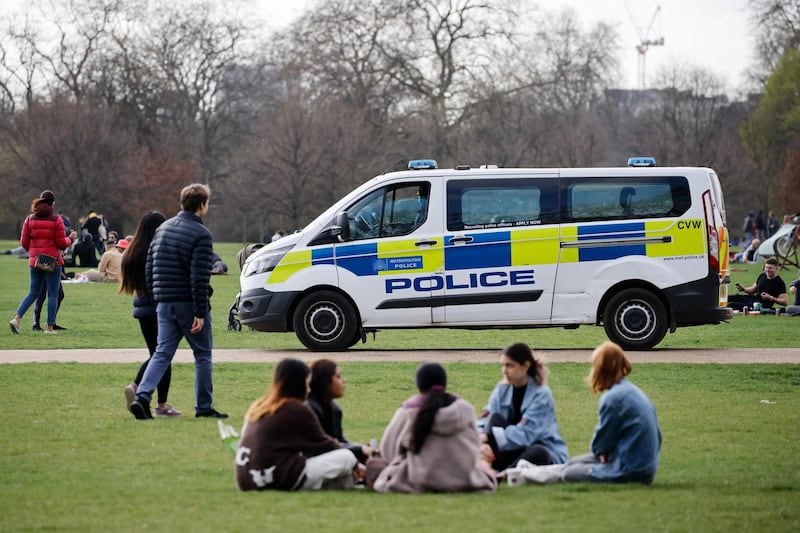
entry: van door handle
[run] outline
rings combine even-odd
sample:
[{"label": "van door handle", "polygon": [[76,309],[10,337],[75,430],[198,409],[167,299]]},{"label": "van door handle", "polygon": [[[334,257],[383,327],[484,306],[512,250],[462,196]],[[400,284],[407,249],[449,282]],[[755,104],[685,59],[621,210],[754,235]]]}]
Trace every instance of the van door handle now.
[{"label": "van door handle", "polygon": [[450,242],[451,244],[456,243],[468,243],[473,241],[473,237],[469,236],[458,236],[450,238]]},{"label": "van door handle", "polygon": [[437,240],[422,240],[415,242],[415,246],[425,246],[427,245],[432,246],[437,244]]}]

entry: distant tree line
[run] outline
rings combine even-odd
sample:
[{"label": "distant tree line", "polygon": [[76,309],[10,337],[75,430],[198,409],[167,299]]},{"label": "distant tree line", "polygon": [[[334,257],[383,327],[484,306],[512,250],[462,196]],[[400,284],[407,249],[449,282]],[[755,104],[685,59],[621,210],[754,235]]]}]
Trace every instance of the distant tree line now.
[{"label": "distant tree line", "polygon": [[178,209],[177,190],[190,181],[203,181],[212,187],[212,209],[207,222],[218,240],[255,241],[277,229],[299,229],[339,197],[375,174],[403,168],[409,158],[432,157],[443,166],[490,164],[539,167],[620,166],[630,155],[653,155],[660,165],[710,166],[722,178],[731,229],[736,233],[747,209],[800,212],[800,41],[800,8],[795,0],[749,0],[759,60],[751,66],[754,94],[734,96],[714,72],[687,64],[670,66],[656,74],[648,91],[620,90],[618,34],[605,22],[587,26],[574,11],[543,13],[526,0],[320,0],[282,33],[264,33],[247,0],[61,0],[30,0],[25,14],[9,14],[0,32],[0,238],[16,238],[32,198],[46,187],[57,191],[57,206],[76,220],[91,209],[105,214],[114,228],[129,234],[141,213],[154,208],[172,216]]}]

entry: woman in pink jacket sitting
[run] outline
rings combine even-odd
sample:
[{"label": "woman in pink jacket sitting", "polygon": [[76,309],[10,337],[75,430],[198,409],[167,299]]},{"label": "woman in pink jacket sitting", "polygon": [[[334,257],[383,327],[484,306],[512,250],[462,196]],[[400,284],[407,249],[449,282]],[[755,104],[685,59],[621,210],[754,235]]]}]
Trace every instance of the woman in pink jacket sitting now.
[{"label": "woman in pink jacket sitting", "polygon": [[[466,401],[446,392],[446,372],[442,366],[434,363],[427,363],[418,368],[416,380],[419,393],[405,401],[395,413],[384,433],[380,448],[386,465],[372,484],[375,491],[416,493],[429,492],[465,492],[469,491],[494,492],[497,487],[497,481],[490,465],[479,457],[480,439],[476,426],[476,416],[473,406]],[[368,479],[371,466],[368,461]],[[371,458],[372,463],[380,460]]]}]

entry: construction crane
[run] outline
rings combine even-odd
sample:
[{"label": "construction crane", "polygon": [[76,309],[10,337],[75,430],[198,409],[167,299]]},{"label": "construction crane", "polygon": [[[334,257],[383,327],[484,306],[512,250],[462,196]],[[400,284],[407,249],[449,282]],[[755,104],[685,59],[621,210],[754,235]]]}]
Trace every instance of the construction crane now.
[{"label": "construction crane", "polygon": [[626,8],[639,37],[639,42],[635,47],[638,53],[638,67],[637,78],[639,91],[646,89],[646,56],[647,52],[651,46],[662,46],[666,43],[663,36],[651,38],[651,33],[655,24],[659,18],[661,7],[657,6],[653,14],[647,27],[644,29],[637,25],[628,1],[625,1]]}]

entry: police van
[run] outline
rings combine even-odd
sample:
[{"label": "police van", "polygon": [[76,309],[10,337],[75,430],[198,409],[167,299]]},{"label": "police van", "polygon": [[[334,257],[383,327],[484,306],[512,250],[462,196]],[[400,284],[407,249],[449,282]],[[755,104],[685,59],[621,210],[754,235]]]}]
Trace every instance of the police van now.
[{"label": "police van", "polygon": [[243,265],[236,305],[242,324],[260,332],[294,331],[304,346],[315,351],[340,351],[366,339],[366,333],[395,328],[490,328],[577,327],[584,324],[604,326],[608,338],[629,350],[650,350],[677,327],[718,323],[732,317],[727,301],[727,235],[722,191],[717,175],[710,168],[656,167],[653,158],[631,158],[628,167],[551,169],[458,166],[454,169],[439,169],[433,160],[410,161],[408,170],[378,175],[341,199],[304,228],[256,251]]}]

